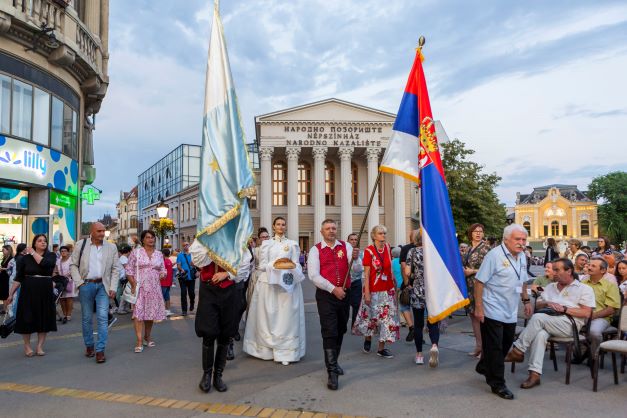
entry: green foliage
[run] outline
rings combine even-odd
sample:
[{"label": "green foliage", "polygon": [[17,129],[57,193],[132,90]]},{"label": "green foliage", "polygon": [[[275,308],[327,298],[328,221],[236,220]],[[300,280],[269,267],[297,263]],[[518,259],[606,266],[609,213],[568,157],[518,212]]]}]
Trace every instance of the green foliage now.
[{"label": "green foliage", "polygon": [[455,225],[460,242],[467,241],[466,230],[472,223],[482,223],[485,227],[485,237],[493,236],[500,237],[506,222],[506,211],[504,205],[500,203],[494,190],[501,178],[496,173],[486,174],[482,172],[483,167],[467,158],[476,152],[467,148],[460,140],[456,139],[448,143],[441,144],[444,153],[442,158]]},{"label": "green foliage", "polygon": [[93,222],[82,222],[81,225],[81,236],[86,236],[90,234],[91,226]]},{"label": "green foliage", "polygon": [[162,238],[169,233],[175,231],[175,226],[173,220],[166,218],[160,219],[152,219],[150,223],[151,228],[159,238]]},{"label": "green foliage", "polygon": [[594,178],[589,186],[588,196],[594,200],[601,200],[598,209],[598,216],[601,235],[608,235],[612,243],[621,243],[627,240],[627,172],[621,171],[616,171]]}]

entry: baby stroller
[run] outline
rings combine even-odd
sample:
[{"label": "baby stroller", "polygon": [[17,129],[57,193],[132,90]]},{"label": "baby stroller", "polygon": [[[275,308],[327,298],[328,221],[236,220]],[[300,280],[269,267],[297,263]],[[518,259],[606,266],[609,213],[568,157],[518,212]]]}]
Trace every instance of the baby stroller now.
[{"label": "baby stroller", "polygon": [[59,302],[65,291],[69,280],[66,276],[57,275],[52,277],[54,288],[53,286],[53,290],[55,297],[55,304],[57,316],[57,320],[61,321],[63,318],[63,314],[58,311],[60,306]]}]

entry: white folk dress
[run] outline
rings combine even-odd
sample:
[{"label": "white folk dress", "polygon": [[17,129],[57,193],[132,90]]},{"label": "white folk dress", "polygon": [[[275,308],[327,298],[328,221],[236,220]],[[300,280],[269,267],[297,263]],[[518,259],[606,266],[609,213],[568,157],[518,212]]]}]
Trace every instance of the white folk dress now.
[{"label": "white folk dress", "polygon": [[284,237],[277,236],[262,243],[259,260],[259,274],[251,300],[247,319],[243,345],[243,351],[257,358],[279,362],[297,362],[305,355],[306,347],[306,339],[304,303],[300,280],[296,279],[292,291],[288,292],[281,286],[277,284],[270,284],[268,279],[274,270],[273,266],[275,261],[281,258],[288,258],[295,263],[296,268],[291,271],[296,278],[302,277],[302,273],[299,258],[300,251],[297,243]]}]

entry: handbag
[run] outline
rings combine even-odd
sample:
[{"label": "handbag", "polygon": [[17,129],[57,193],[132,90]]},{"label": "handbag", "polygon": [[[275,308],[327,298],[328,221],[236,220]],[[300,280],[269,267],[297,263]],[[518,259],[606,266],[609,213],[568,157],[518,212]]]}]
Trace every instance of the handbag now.
[{"label": "handbag", "polygon": [[534,313],[541,313],[552,316],[560,316],[564,315],[568,318],[571,324],[571,328],[572,336],[574,342],[573,346],[574,346],[572,358],[570,363],[577,364],[581,364],[587,355],[588,353],[582,351],[580,344],[579,331],[576,324],[574,318],[570,315],[563,312],[559,312],[549,307],[539,309]]},{"label": "handbag", "polygon": [[399,300],[400,304],[406,306],[410,305],[411,301],[411,289],[408,287],[403,287],[401,291],[399,296]]},{"label": "handbag", "polygon": [[[122,294],[122,299],[130,304],[135,304],[137,300],[137,296],[138,290],[136,286],[136,290],[134,295],[132,292],[132,287],[130,281],[127,281]],[[137,259],[137,257],[135,261],[136,265],[136,270],[135,281],[137,284],[137,280],[139,272],[139,264]]]},{"label": "handbag", "polygon": [[[189,280],[189,277],[190,276],[193,278],[190,280],[194,280],[196,276],[196,270],[190,266],[189,262],[185,253],[183,253],[184,258],[187,265],[188,269],[187,271],[183,269],[179,272],[177,274],[177,279],[180,281],[184,281]],[[188,275],[188,270],[189,272],[189,276]]]},{"label": "handbag", "polygon": [[0,337],[4,339],[5,338],[7,338],[10,334],[14,332],[16,320],[15,316],[10,315],[9,312],[13,309],[9,310],[8,310],[4,317],[2,324],[0,324]]}]

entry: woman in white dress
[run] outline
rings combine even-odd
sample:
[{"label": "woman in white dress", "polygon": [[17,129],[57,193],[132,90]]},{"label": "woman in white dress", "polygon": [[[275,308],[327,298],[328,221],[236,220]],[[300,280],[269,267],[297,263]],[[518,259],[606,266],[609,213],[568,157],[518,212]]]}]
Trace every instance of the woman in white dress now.
[{"label": "woman in white dress", "polygon": [[286,222],[284,218],[278,216],[273,223],[274,238],[262,241],[259,260],[259,273],[250,303],[244,338],[243,351],[257,358],[279,362],[285,365],[298,361],[305,355],[306,347],[304,304],[301,285],[300,283],[304,278],[299,261],[300,250],[297,242],[285,238]]}]

